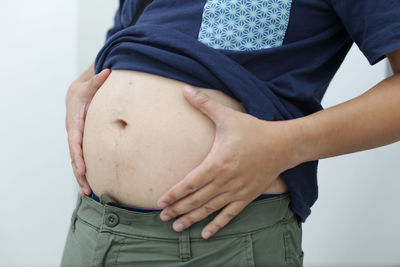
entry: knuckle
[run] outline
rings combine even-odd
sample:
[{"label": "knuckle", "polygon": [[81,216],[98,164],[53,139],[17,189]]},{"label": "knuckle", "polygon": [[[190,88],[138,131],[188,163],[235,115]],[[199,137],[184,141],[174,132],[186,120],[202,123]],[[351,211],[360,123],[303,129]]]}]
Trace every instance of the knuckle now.
[{"label": "knuckle", "polygon": [[[175,202],[175,197],[174,195],[170,195],[166,197],[165,197],[163,201],[164,202],[169,204],[169,205],[174,202]],[[171,207],[167,208],[170,209],[170,208]]]},{"label": "knuckle", "polygon": [[237,189],[241,190],[246,188],[246,183],[247,185],[246,181],[243,180],[245,179],[240,179],[240,176],[238,179],[234,179],[232,183],[231,184],[232,187]]},{"label": "knuckle", "polygon": [[225,215],[225,219],[226,218],[229,220],[233,219],[236,215],[235,214],[230,212],[226,212],[224,215]]},{"label": "knuckle", "polygon": [[[211,169],[213,170],[210,170],[209,175],[217,178],[218,177],[226,177],[227,171],[227,166],[225,165],[214,165],[216,166]],[[217,181],[220,179],[213,179],[220,185],[218,186],[223,186],[225,185],[224,182],[221,181]]]},{"label": "knuckle", "polygon": [[211,185],[213,191],[216,192],[226,192],[227,188],[226,183],[223,179],[218,179],[218,177],[214,179],[213,183],[210,184],[210,187]]},{"label": "knuckle", "polygon": [[87,88],[89,86],[93,86],[95,84],[97,75],[95,75],[89,79],[87,84]]},{"label": "knuckle", "polygon": [[169,216],[174,217],[177,215],[177,211],[176,211],[175,207],[172,207],[168,208],[167,212],[166,212]]},{"label": "knuckle", "polygon": [[184,187],[185,190],[191,192],[194,190],[194,185],[191,183],[187,183]]},{"label": "knuckle", "polygon": [[207,214],[210,214],[214,212],[215,210],[215,208],[209,205],[205,205],[204,208]]},{"label": "knuckle", "polygon": [[178,200],[178,191],[177,193],[176,189],[172,191],[166,196],[165,201],[166,202],[170,204],[173,203]]},{"label": "knuckle", "polygon": [[236,164],[235,154],[236,153],[232,152],[228,154],[223,156],[219,163],[220,167],[225,170],[226,169],[230,168],[234,168],[237,163]]},{"label": "knuckle", "polygon": [[218,170],[212,162],[211,164],[209,164],[205,167],[204,171],[205,175],[206,175],[211,178],[212,177],[216,177],[218,174]]},{"label": "knuckle", "polygon": [[201,93],[197,92],[194,97],[196,98],[196,100],[200,106],[202,106],[206,105],[209,101],[209,96],[203,93]]},{"label": "knuckle", "polygon": [[75,162],[71,162],[71,163],[75,177],[77,174],[77,170]]},{"label": "knuckle", "polygon": [[102,85],[98,77],[98,75],[94,75],[96,76],[92,77],[92,80],[90,84],[89,89],[92,89],[97,90]]},{"label": "knuckle", "polygon": [[79,176],[83,176],[84,174],[84,170],[80,168],[78,170],[78,167],[76,171]]},{"label": "knuckle", "polygon": [[217,231],[221,229],[223,228],[221,227],[223,227],[220,223],[216,222],[213,224],[213,228],[217,230]]},{"label": "knuckle", "polygon": [[76,163],[74,158],[72,156],[71,163],[73,168],[75,169],[76,167]]},{"label": "knuckle", "polygon": [[219,159],[215,159],[214,161],[210,163],[207,169],[207,174],[210,175],[214,174],[215,175],[219,174],[219,173],[222,168],[221,168],[222,166],[220,165],[222,165]]},{"label": "knuckle", "polygon": [[78,175],[74,169],[74,175],[76,180],[80,186],[83,186],[84,184],[82,179],[81,176]]},{"label": "knuckle", "polygon": [[76,177],[76,179],[80,187],[83,187],[84,185],[83,181],[80,179],[78,178],[80,177]]},{"label": "knuckle", "polygon": [[198,207],[200,204],[198,199],[196,198],[191,198],[189,201],[189,205],[193,207]]},{"label": "knuckle", "polygon": [[79,91],[80,85],[79,87],[78,83],[75,82],[71,84],[67,91],[65,95],[65,101],[67,106],[69,105],[71,101],[75,99],[76,95]]},{"label": "knuckle", "polygon": [[227,169],[228,165],[228,160],[224,159],[219,159],[221,160],[216,160],[213,165],[213,169],[216,169],[214,170],[221,172],[219,171],[223,171]]}]

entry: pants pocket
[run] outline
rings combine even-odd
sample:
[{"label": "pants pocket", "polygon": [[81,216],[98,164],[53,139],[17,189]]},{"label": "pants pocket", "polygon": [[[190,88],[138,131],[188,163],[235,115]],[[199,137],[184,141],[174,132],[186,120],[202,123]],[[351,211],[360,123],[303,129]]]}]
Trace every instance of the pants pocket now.
[{"label": "pants pocket", "polygon": [[283,236],[285,251],[285,258],[286,266],[303,266],[304,253],[302,249],[302,227],[301,223],[299,223],[297,218],[293,217],[288,221],[284,221],[282,224],[283,232]]},{"label": "pants pocket", "polygon": [[203,266],[212,267],[229,266],[252,267],[256,266],[254,259],[252,238],[250,233],[237,235],[215,239],[203,240],[193,240],[191,243],[192,255],[192,259],[188,262],[187,266],[197,266],[201,267]]},{"label": "pants pocket", "polygon": [[287,266],[285,258],[285,244],[283,238],[283,230],[282,226],[278,222],[274,225],[251,233],[252,244],[253,250],[253,254],[254,262],[255,266],[270,267]]},{"label": "pants pocket", "polygon": [[73,223],[71,222],[64,247],[61,262],[61,267],[72,266],[92,266],[92,261],[96,246],[97,235],[98,233],[95,229],[83,222],[78,218]]}]

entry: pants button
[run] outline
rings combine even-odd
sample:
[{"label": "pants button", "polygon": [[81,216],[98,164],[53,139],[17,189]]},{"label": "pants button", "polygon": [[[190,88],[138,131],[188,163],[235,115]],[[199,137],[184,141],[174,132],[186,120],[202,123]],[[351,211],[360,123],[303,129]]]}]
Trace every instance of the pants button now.
[{"label": "pants button", "polygon": [[110,214],[106,214],[105,219],[105,224],[110,227],[114,227],[119,223],[119,219],[118,215],[117,215],[114,213],[108,213]]}]

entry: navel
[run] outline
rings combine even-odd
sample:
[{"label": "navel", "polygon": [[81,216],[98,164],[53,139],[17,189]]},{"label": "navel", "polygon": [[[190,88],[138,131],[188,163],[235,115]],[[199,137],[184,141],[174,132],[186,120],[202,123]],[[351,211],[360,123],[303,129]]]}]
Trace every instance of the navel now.
[{"label": "navel", "polygon": [[115,122],[118,126],[120,129],[125,129],[128,125],[128,124],[125,120],[121,119],[117,119]]}]

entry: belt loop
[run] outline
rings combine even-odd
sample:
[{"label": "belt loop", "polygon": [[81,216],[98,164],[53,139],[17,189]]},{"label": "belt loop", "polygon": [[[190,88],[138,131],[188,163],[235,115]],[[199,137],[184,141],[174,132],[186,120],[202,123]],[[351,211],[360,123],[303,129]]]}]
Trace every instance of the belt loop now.
[{"label": "belt loop", "polygon": [[104,205],[109,204],[107,205],[112,204],[117,204],[117,202],[107,194],[102,194],[100,197],[100,203]]},{"label": "belt loop", "polygon": [[71,224],[72,230],[74,233],[75,229],[75,224],[77,217],[77,212],[79,208],[82,201],[82,197],[78,192],[78,197],[76,201],[76,205],[71,217]]},{"label": "belt loop", "polygon": [[184,231],[180,232],[179,238],[180,256],[180,257],[182,261],[186,261],[191,259],[190,240],[190,238],[189,229],[185,229]]}]

